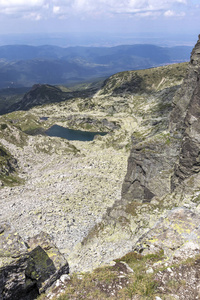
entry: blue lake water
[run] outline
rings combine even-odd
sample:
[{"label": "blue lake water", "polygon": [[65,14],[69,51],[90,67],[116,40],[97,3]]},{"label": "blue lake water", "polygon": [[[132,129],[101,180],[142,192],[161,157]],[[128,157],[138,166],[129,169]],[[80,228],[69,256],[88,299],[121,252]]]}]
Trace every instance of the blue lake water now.
[{"label": "blue lake water", "polygon": [[54,125],[48,129],[45,133],[49,136],[59,137],[64,138],[68,140],[72,140],[87,141],[91,141],[95,138],[93,137],[98,134],[99,135],[103,136],[107,134],[107,132],[91,132],[78,130],[74,130],[70,129],[57,125]]}]

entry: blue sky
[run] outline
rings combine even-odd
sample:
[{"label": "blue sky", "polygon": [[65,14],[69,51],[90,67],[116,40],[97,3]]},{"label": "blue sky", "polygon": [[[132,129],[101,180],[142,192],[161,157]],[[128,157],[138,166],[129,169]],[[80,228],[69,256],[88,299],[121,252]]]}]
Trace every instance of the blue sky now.
[{"label": "blue sky", "polygon": [[95,34],[99,33],[106,34],[120,34],[126,36],[131,34],[150,35],[154,37],[158,35],[165,34],[175,36],[185,36],[186,41],[189,35],[196,36],[200,33],[200,0],[0,0],[0,34],[13,34],[44,33],[48,34],[57,33],[66,33]]}]

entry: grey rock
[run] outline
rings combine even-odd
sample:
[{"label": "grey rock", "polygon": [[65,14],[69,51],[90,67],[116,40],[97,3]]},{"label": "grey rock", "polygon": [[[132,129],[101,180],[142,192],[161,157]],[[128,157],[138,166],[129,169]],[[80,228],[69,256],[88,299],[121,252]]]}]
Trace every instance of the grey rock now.
[{"label": "grey rock", "polygon": [[174,261],[176,262],[187,259],[189,257],[193,257],[200,253],[200,230],[199,225],[200,219],[200,215],[188,209],[184,208],[178,208],[171,210],[165,218],[161,218],[151,230],[140,239],[133,248],[143,254],[160,252],[159,251],[164,249],[164,253],[168,260],[168,263]]},{"label": "grey rock", "polygon": [[200,125],[199,121],[200,113],[200,85],[199,81],[200,73],[200,62],[199,58],[200,48],[200,39],[196,45],[192,52],[188,73],[190,73],[190,79],[192,82],[190,85],[187,79],[185,83],[182,88],[183,92],[187,89],[193,88],[191,95],[187,99],[188,104],[186,111],[185,108],[185,99],[180,99],[178,107],[182,110],[185,110],[185,117],[183,121],[177,121],[174,117],[175,112],[179,108],[175,107],[174,113],[171,117],[171,125],[173,122],[173,127],[176,121],[176,127],[180,128],[182,126],[184,132],[181,146],[179,162],[176,164],[175,169],[174,175],[172,179],[172,190],[183,181],[187,178],[194,174],[198,173],[200,170],[200,159],[199,155],[200,147]]},{"label": "grey rock", "polygon": [[171,115],[170,124],[170,130],[174,132],[178,130],[182,135],[182,141],[180,147],[179,161],[176,165],[175,163],[174,174],[172,177],[172,191],[178,186],[186,179],[195,174],[199,173],[200,169],[200,159],[199,155],[200,149],[200,125],[199,121],[200,113],[199,114],[200,106],[200,85],[199,81],[200,73],[200,60],[199,56],[200,52],[200,40],[198,40],[191,54],[190,63],[188,68],[187,75],[181,88],[180,94],[177,94],[176,105]]},{"label": "grey rock", "polygon": [[60,279],[62,283],[66,283],[67,281],[71,279],[69,275],[67,274],[63,274],[60,278]]},{"label": "grey rock", "polygon": [[161,196],[171,191],[171,177],[173,174],[173,167],[177,159],[178,152],[177,149],[177,140],[170,136],[161,133],[156,136],[150,137],[143,142],[133,145],[128,161],[127,173],[123,184],[122,191],[122,198],[131,201],[150,201],[155,196]]},{"label": "grey rock", "polygon": [[109,120],[105,118],[101,119],[93,118],[86,115],[71,115],[66,118],[66,122],[67,121],[69,127],[77,129],[78,127],[79,129],[81,128],[85,130],[91,130],[108,131],[112,131],[120,128],[120,125],[115,121],[109,121]]},{"label": "grey rock", "polygon": [[[17,162],[17,160],[11,155],[7,149],[0,144],[0,174],[2,181],[8,176],[16,171],[18,167]],[[3,182],[1,182],[0,186],[3,185]]]},{"label": "grey rock", "polygon": [[35,299],[38,294],[43,292],[57,280],[61,275],[69,272],[69,267],[67,262],[52,242],[50,236],[43,232],[28,240],[29,245],[25,243],[22,239],[16,232],[12,230],[9,224],[0,224],[3,231],[0,236],[0,256],[1,260],[0,277],[0,299],[6,300],[11,299],[15,300],[26,299],[28,300]]},{"label": "grey rock", "polygon": [[146,273],[149,274],[153,274],[154,272],[153,268],[150,268],[146,270]]},{"label": "grey rock", "polygon": [[199,81],[200,75],[200,41],[199,39],[192,52],[189,66],[183,84],[173,97],[173,103],[174,107],[170,115],[169,127],[165,127],[165,135],[162,127],[159,134],[155,134],[155,132],[151,132],[150,136],[147,136],[144,142],[133,143],[128,163],[127,172],[122,189],[122,198],[133,201],[150,201],[155,196],[162,196],[172,191],[181,184],[189,177],[200,172],[200,124],[199,120],[200,114],[200,85]]}]

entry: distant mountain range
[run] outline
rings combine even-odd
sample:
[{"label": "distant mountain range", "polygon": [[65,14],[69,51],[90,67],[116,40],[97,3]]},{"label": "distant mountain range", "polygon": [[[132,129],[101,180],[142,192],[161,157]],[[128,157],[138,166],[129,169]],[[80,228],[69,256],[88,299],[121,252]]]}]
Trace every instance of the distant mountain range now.
[{"label": "distant mountain range", "polygon": [[58,84],[66,84],[81,82],[92,78],[105,77],[109,76],[117,72],[128,70],[144,69],[171,63],[188,61],[192,47],[188,46],[178,46],[170,48],[144,44],[136,45],[125,45],[113,47],[75,47],[63,48],[55,46],[51,46],[47,45],[43,46],[14,45],[0,46],[0,88],[14,87],[27,87],[37,83]]}]

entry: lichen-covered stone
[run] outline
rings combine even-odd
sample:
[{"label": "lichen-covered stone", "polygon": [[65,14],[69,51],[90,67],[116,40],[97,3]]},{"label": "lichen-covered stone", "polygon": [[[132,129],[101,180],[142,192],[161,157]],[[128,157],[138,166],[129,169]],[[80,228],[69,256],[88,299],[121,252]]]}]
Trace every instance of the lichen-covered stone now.
[{"label": "lichen-covered stone", "polygon": [[27,245],[19,235],[19,234],[12,229],[9,223],[0,223],[0,268],[3,267],[13,261],[13,259],[16,259],[23,255],[27,253]]},{"label": "lichen-covered stone", "polygon": [[123,184],[122,191],[122,198],[132,201],[150,201],[155,196],[163,196],[171,191],[171,177],[173,174],[173,166],[177,159],[177,141],[167,134],[159,134],[156,136],[151,137],[142,142],[138,143],[132,146],[132,149],[128,160],[128,164],[127,173]]},{"label": "lichen-covered stone", "polygon": [[22,238],[12,229],[8,223],[4,223],[0,225],[0,268],[0,300],[7,300],[11,299],[16,300],[29,300],[34,299],[40,293],[44,291],[63,274],[69,273],[69,267],[67,262],[56,247],[52,242],[49,235],[44,232],[30,239],[29,238],[30,246],[22,240]]},{"label": "lichen-covered stone", "polygon": [[30,259],[28,266],[26,270],[26,275],[33,280],[37,280],[37,286],[40,293],[47,289],[47,288],[63,274],[69,273],[69,266],[64,256],[60,253],[58,248],[54,244],[51,239],[50,235],[44,232],[42,232],[34,237],[28,239],[28,240]]},{"label": "lichen-covered stone", "polygon": [[185,260],[189,257],[194,257],[200,253],[200,230],[199,225],[200,219],[200,215],[186,208],[176,208],[171,211],[168,214],[165,218],[161,218],[149,232],[142,237],[136,244],[133,249],[143,254],[154,253],[164,250],[166,261],[171,262],[175,262]]}]

